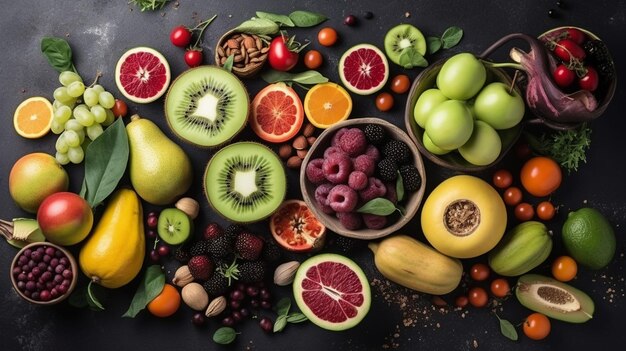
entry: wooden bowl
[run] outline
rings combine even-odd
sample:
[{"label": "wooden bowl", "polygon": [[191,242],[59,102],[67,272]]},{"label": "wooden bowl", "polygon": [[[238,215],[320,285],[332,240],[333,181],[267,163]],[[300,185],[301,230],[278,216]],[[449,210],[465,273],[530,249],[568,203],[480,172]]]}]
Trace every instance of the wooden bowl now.
[{"label": "wooden bowl", "polygon": [[[436,87],[436,79],[438,74],[446,60],[445,58],[432,64],[418,75],[413,83],[407,99],[405,111],[405,121],[406,129],[410,137],[415,143],[420,152],[427,158],[437,165],[456,171],[467,172],[478,172],[489,168],[501,161],[508,151],[515,145],[521,134],[524,122],[520,122],[517,126],[504,130],[497,130],[502,142],[502,146],[500,154],[496,160],[488,165],[481,166],[472,164],[465,160],[456,150],[444,155],[437,155],[432,153],[426,149],[423,143],[423,139],[424,129],[419,126],[415,120],[413,114],[414,107],[420,95],[428,89]],[[499,81],[507,84],[511,84],[512,80],[502,69],[485,66],[487,69],[487,79],[485,85],[495,81]],[[523,96],[517,87],[515,87],[516,91]]]},{"label": "wooden bowl", "polygon": [[[359,239],[371,240],[389,235],[399,230],[409,222],[417,212],[422,200],[425,191],[426,177],[424,166],[419,152],[413,142],[403,130],[390,123],[378,118],[357,118],[343,121],[333,125],[324,131],[310,148],[302,164],[300,172],[300,183],[303,199],[320,222],[333,232],[343,236]],[[405,142],[408,146],[412,155],[413,163],[422,178],[421,186],[417,191],[406,195],[402,203],[405,209],[404,213],[396,222],[388,224],[388,226],[379,230],[369,229],[349,230],[343,227],[337,218],[333,215],[326,214],[319,209],[314,195],[316,186],[309,181],[306,176],[306,166],[310,160],[322,157],[326,148],[330,146],[332,138],[336,131],[344,127],[353,128],[361,128],[368,124],[374,124],[381,125],[387,132],[390,137]]]},{"label": "wooden bowl", "polygon": [[[260,72],[264,65],[267,60],[268,55],[265,55],[263,60],[259,62],[255,63],[251,63],[243,67],[237,67],[233,65],[232,69],[232,73],[236,75],[241,78],[253,78]],[[219,51],[224,45],[226,40],[234,34],[240,33],[233,29],[223,34],[220,38],[216,44],[215,53],[215,62],[218,67],[222,67]],[[261,41],[262,48],[269,47],[265,42]]]},{"label": "wooden bowl", "polygon": [[[11,264],[11,268],[10,272],[11,280],[14,289],[18,294],[21,297],[28,302],[39,305],[52,305],[57,304],[69,297],[76,285],[79,273],[78,266],[74,257],[69,251],[57,245],[47,242],[36,242],[28,245],[21,249],[15,256]],[[71,283],[67,291],[63,294],[54,299],[47,301],[42,301],[34,300],[24,294],[17,287],[17,281],[12,272],[13,268],[16,266],[18,259],[26,249],[35,250],[41,246],[48,247],[53,247],[63,253],[68,258],[73,275]]]}]

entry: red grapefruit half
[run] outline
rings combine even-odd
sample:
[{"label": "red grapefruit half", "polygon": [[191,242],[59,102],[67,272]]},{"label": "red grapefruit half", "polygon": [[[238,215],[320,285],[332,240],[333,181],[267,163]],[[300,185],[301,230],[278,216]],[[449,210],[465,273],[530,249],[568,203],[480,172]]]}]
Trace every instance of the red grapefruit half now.
[{"label": "red grapefruit half", "polygon": [[389,65],[386,57],[376,46],[369,44],[359,44],[347,50],[342,56],[339,63],[339,72],[340,78],[346,88],[355,93],[361,95],[369,95],[374,93],[381,89],[387,82],[389,75]]},{"label": "red grapefruit half", "polygon": [[368,281],[364,273],[356,263],[346,257],[336,254],[321,254],[312,257],[303,262],[296,273],[293,285],[294,298],[302,313],[307,316],[309,320],[320,327],[328,330],[339,331],[354,327],[367,315],[371,302],[371,293]]},{"label": "red grapefruit half", "polygon": [[304,119],[304,114],[302,102],[296,92],[290,87],[283,83],[275,83],[269,85],[260,91],[255,97],[252,102],[251,116],[250,120],[253,131],[262,139],[270,142],[277,143],[287,141],[297,134],[301,127]]},{"label": "red grapefruit half", "polygon": [[163,55],[154,49],[147,47],[136,47],[125,52],[120,58],[116,66],[115,78],[118,89],[128,100],[138,103],[148,103],[154,101],[163,95],[166,91],[170,82],[171,76],[169,64]]},{"label": "red grapefruit half", "polygon": [[289,200],[284,202],[281,206],[272,216],[270,220],[270,230],[275,240],[284,248],[291,251],[300,252],[306,252],[319,249],[323,246],[326,235],[326,228],[315,216],[303,200]]}]

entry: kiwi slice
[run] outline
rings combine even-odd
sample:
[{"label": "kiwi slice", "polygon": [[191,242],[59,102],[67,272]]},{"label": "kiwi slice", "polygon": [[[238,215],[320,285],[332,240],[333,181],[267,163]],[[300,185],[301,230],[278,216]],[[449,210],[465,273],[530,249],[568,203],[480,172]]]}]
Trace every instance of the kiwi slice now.
[{"label": "kiwi slice", "polygon": [[193,144],[203,147],[214,147],[225,143],[238,134],[246,124],[248,115],[249,98],[245,87],[237,77],[224,69],[212,66],[204,66],[184,71],[171,85],[165,99],[165,115],[169,126],[177,136]]},{"label": "kiwi slice", "polygon": [[181,244],[189,238],[192,231],[192,222],[189,216],[185,213],[177,208],[168,208],[161,211],[158,219],[157,230],[159,237],[168,244],[173,245]]},{"label": "kiwi slice", "polygon": [[207,165],[204,177],[204,191],[209,203],[214,210],[227,219],[233,222],[246,223],[259,221],[273,214],[283,202],[286,192],[286,175],[281,161],[273,151],[263,145],[252,142],[238,142],[225,147],[216,152]]},{"label": "kiwi slice", "polygon": [[414,26],[409,24],[400,24],[390,29],[387,33],[384,40],[384,45],[386,54],[390,60],[396,64],[400,65],[400,56],[403,50],[409,47],[413,47],[421,56],[425,55],[427,47],[425,38],[421,31]]}]

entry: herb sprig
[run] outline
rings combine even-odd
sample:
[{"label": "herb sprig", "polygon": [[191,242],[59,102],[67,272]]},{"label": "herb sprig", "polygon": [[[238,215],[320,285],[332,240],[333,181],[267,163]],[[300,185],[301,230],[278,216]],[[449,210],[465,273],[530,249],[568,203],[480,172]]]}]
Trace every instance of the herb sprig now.
[{"label": "herb sprig", "polygon": [[592,131],[585,122],[577,128],[563,131],[559,131],[543,134],[538,138],[528,132],[525,135],[531,148],[538,153],[552,158],[564,168],[569,173],[577,171],[580,162],[586,163],[586,152],[589,148],[591,144],[591,135]]},{"label": "herb sprig", "polygon": [[142,12],[147,11],[161,10],[170,0],[130,0],[130,2],[129,3],[139,7]]}]

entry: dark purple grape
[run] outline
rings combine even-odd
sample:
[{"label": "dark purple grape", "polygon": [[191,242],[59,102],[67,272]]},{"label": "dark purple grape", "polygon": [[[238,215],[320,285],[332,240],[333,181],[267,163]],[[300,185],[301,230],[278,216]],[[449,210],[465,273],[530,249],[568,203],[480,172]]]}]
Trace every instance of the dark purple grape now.
[{"label": "dark purple grape", "polygon": [[272,305],[270,301],[268,300],[262,300],[260,303],[260,307],[263,309],[267,309],[267,310],[271,309]]},{"label": "dark purple grape", "polygon": [[159,255],[158,251],[153,249],[152,251],[151,249],[149,256],[150,254],[150,260],[155,263],[158,263],[160,259],[160,255]]},{"label": "dark purple grape", "polygon": [[246,317],[250,316],[250,310],[246,308],[241,308],[239,311],[239,312],[243,318],[248,318]]},{"label": "dark purple grape", "polygon": [[242,291],[238,290],[232,290],[230,294],[231,299],[235,300],[240,301],[244,299],[245,295]]},{"label": "dark purple grape", "polygon": [[170,251],[170,250],[169,246],[165,245],[159,245],[158,250],[157,248],[158,253],[161,257],[165,257],[165,256],[169,255]]},{"label": "dark purple grape", "polygon": [[70,269],[66,269],[62,271],[62,277],[68,279],[72,279],[73,275],[72,271]]},{"label": "dark purple grape", "polygon": [[153,239],[157,237],[157,232],[153,230],[149,230],[146,232],[146,236],[151,239]]},{"label": "dark purple grape", "polygon": [[31,260],[28,263],[28,267],[31,269],[37,266],[37,263],[35,261]]},{"label": "dark purple grape", "polygon": [[238,322],[242,320],[243,318],[240,312],[238,311],[233,311],[231,314],[231,316],[235,322]]},{"label": "dark purple grape", "polygon": [[26,282],[25,285],[26,290],[31,291],[35,290],[36,288],[36,283],[33,281],[28,281],[30,282]]},{"label": "dark purple grape", "polygon": [[222,321],[222,325],[227,327],[231,327],[235,325],[235,322],[233,318],[231,317],[225,317]]},{"label": "dark purple grape", "polygon": [[255,308],[259,308],[260,304],[260,301],[257,299],[251,299],[250,301],[250,305],[251,307],[257,309]]},{"label": "dark purple grape", "polygon": [[271,333],[273,330],[273,322],[270,318],[266,317],[264,317],[259,321],[259,325],[262,329],[264,331],[267,333]]},{"label": "dark purple grape", "polygon": [[58,297],[60,295],[57,289],[53,287],[50,291],[51,298],[54,299]]},{"label": "dark purple grape", "polygon": [[205,322],[205,317],[202,313],[198,312],[196,313],[194,313],[192,317],[192,323],[197,326],[202,326]]},{"label": "dark purple grape", "polygon": [[65,266],[65,267],[69,266],[69,260],[65,257],[61,257],[59,260],[59,264]]},{"label": "dark purple grape", "polygon": [[38,267],[34,267],[31,271],[32,274],[36,277],[40,276],[42,273],[41,269]]},{"label": "dark purple grape", "polygon": [[251,297],[254,297],[258,296],[259,292],[259,288],[255,286],[248,286],[246,289],[246,294]]},{"label": "dark purple grape", "polygon": [[32,272],[29,272],[27,275],[27,280],[30,281],[35,281],[36,278]]},{"label": "dark purple grape", "polygon": [[348,15],[344,20],[344,24],[350,26],[352,26],[356,24],[357,23],[357,19],[356,16],[352,15]]},{"label": "dark purple grape", "polygon": [[[16,283],[17,287],[20,291],[22,291],[26,290],[26,284],[28,284],[22,281],[20,281]],[[30,282],[28,283],[32,283],[34,282]]]},{"label": "dark purple grape", "polygon": [[18,258],[17,264],[20,266],[27,264],[29,259],[24,255],[23,255]]},{"label": "dark purple grape", "polygon": [[67,279],[64,279],[62,283],[62,285],[69,287],[71,284],[71,280]]},{"label": "dark purple grape", "polygon": [[30,298],[34,300],[39,300],[40,296],[40,293],[37,291],[33,291],[30,297]]},{"label": "dark purple grape", "polygon": [[31,269],[29,265],[27,264],[23,265],[21,268],[22,272],[26,273],[30,272],[30,268]]},{"label": "dark purple grape", "polygon": [[265,288],[261,288],[263,289],[260,289],[260,298],[263,300],[270,300],[271,298],[271,294],[269,290]]},{"label": "dark purple grape", "polygon": [[56,287],[57,291],[61,294],[65,294],[68,290],[69,289],[68,286],[64,285],[61,284]]},{"label": "dark purple grape", "polygon": [[148,228],[153,229],[157,228],[158,222],[158,218],[156,213],[154,212],[150,212],[152,213],[149,213],[147,218],[146,220],[146,224]]},{"label": "dark purple grape", "polygon": [[240,300],[230,300],[229,305],[231,309],[237,309],[241,307],[241,303]]},{"label": "dark purple grape", "polygon": [[56,258],[52,258],[49,264],[49,267],[55,268],[59,263],[59,259],[55,257]]},{"label": "dark purple grape", "polygon": [[56,251],[55,248],[51,247],[49,247],[45,249],[44,253],[49,256],[54,256]]},{"label": "dark purple grape", "polygon": [[30,257],[32,253],[32,249],[27,249],[23,252],[23,256],[27,258],[31,258]]},{"label": "dark purple grape", "polygon": [[27,281],[27,274],[23,273],[21,273],[17,276],[17,280],[20,281]]},{"label": "dark purple grape", "polygon": [[52,273],[46,271],[41,275],[40,279],[42,282],[46,282],[50,281],[53,277]]},{"label": "dark purple grape", "polygon": [[48,269],[48,265],[44,262],[39,262],[37,266],[36,267],[37,269],[38,267],[40,271],[46,271]]},{"label": "dark purple grape", "polygon": [[62,251],[58,250],[56,251],[54,256],[57,258],[62,258],[64,257],[64,253]]},{"label": "dark purple grape", "polygon": [[51,295],[49,291],[47,290],[42,290],[39,294],[39,299],[42,301],[49,301],[51,299]]},{"label": "dark purple grape", "polygon": [[41,261],[43,257],[42,253],[38,251],[34,251],[31,255],[31,260],[35,262],[37,262]]},{"label": "dark purple grape", "polygon": [[62,275],[56,274],[53,279],[53,282],[56,284],[61,284],[63,282],[64,278]]}]

